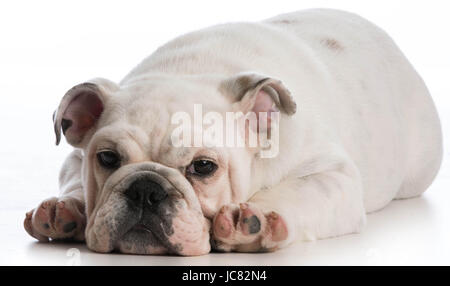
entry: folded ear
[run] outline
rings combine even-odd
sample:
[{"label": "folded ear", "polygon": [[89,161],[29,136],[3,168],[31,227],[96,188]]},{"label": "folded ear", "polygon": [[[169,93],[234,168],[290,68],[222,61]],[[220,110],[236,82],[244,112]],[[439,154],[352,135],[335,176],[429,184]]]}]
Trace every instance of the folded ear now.
[{"label": "folded ear", "polygon": [[104,79],[95,79],[75,86],[66,93],[62,99],[59,106],[53,115],[54,129],[56,137],[56,145],[59,144],[61,137],[61,129],[68,143],[75,147],[83,147],[92,135],[98,120],[103,112],[110,93],[119,88],[116,84]]},{"label": "folded ear", "polygon": [[229,96],[230,96],[233,102],[238,102],[240,110],[245,113],[251,111],[256,113],[261,112],[271,112],[280,110],[282,112],[288,115],[293,115],[296,111],[296,104],[288,89],[284,86],[280,80],[267,76],[250,72],[242,72],[226,80],[222,83],[221,88]]}]

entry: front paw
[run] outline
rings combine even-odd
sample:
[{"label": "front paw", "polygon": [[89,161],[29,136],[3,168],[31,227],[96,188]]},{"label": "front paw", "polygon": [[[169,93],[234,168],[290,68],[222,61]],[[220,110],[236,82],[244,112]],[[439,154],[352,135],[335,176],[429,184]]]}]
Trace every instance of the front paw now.
[{"label": "front paw", "polygon": [[251,203],[242,203],[238,206],[233,204],[223,206],[216,215],[213,221],[212,233],[213,239],[213,247],[217,250],[222,251],[253,252],[264,252],[276,250],[288,237],[288,231],[285,220],[281,216],[275,212],[265,212],[259,209],[259,207]]},{"label": "front paw", "polygon": [[27,212],[24,222],[24,228],[31,236],[43,242],[47,242],[50,239],[72,239],[78,241],[84,241],[84,232],[86,221],[84,213],[84,204],[78,200],[70,197],[65,197],[59,198],[53,197],[42,202],[37,208]]}]

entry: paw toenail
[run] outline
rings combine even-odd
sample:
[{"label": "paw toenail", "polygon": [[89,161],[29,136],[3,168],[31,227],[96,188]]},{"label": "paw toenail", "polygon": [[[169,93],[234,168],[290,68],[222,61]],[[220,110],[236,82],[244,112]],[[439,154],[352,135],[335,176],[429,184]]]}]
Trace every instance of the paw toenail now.
[{"label": "paw toenail", "polygon": [[268,219],[271,220],[277,220],[279,217],[279,215],[275,212],[272,211],[268,216]]},{"label": "paw toenail", "polygon": [[77,227],[77,223],[75,222],[71,222],[66,224],[63,226],[63,229],[64,233],[68,233],[72,231]]},{"label": "paw toenail", "polygon": [[248,224],[249,233],[252,234],[258,233],[260,230],[261,224],[257,216],[254,215],[249,218],[244,218],[243,222],[247,224]]},{"label": "paw toenail", "polygon": [[244,210],[248,208],[248,205],[245,203],[241,203],[240,205],[240,209],[243,210]]}]

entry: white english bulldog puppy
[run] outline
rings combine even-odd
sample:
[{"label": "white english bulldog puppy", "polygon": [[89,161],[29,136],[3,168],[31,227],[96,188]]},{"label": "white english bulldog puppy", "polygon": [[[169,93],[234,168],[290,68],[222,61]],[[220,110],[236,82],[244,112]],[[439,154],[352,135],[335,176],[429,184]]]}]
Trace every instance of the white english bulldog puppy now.
[{"label": "white english bulldog puppy", "polygon": [[[389,36],[379,28],[359,16],[337,10],[315,9],[282,15],[257,23],[234,23],[215,26],[178,37],[158,49],[117,84],[104,79],[95,79],[75,86],[66,93],[54,115],[54,128],[58,144],[63,133],[67,142],[75,148],[65,162],[60,175],[60,195],[44,201],[26,215],[24,226],[28,233],[40,241],[55,239],[85,240],[89,248],[98,252],[118,251],[123,253],[201,255],[211,250],[247,252],[271,251],[284,247],[297,240],[312,240],[359,232],[365,224],[366,213],[381,209],[394,199],[414,197],[424,192],[437,174],[442,159],[442,141],[440,123],[434,104],[423,81]],[[235,117],[237,125],[243,127],[235,134],[244,144],[204,144],[213,137],[201,137],[200,144],[179,144],[179,134],[183,143],[195,141],[215,118],[225,118],[232,112],[247,116]],[[233,143],[232,133],[226,131],[216,137]],[[199,106],[204,117],[199,124],[192,124]],[[264,115],[247,117],[248,113]]]}]

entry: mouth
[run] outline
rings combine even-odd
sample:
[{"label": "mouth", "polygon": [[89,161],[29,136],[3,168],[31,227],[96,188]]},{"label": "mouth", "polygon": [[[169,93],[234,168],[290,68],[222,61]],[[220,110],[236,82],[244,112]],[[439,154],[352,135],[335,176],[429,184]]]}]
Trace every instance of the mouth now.
[{"label": "mouth", "polygon": [[130,231],[134,231],[138,232],[149,233],[151,234],[151,230],[143,224],[141,223],[140,223],[136,225],[130,229]]},{"label": "mouth", "polygon": [[[107,220],[106,224],[99,223],[99,228],[95,232],[99,234],[105,233],[106,235],[97,236],[99,242],[92,248],[97,249],[106,243],[110,245],[107,251],[99,251],[103,252],[116,251],[127,254],[158,255],[164,254],[171,255],[199,255],[208,253],[210,251],[209,236],[210,222],[202,215],[189,209],[181,209],[177,211],[175,216],[169,212],[164,207],[159,212],[153,213],[142,211],[140,216],[132,212],[126,211],[120,215],[110,212],[114,218]],[[107,227],[102,230],[102,226]]]},{"label": "mouth", "polygon": [[[122,221],[125,230],[121,237],[117,237],[116,246],[123,252],[131,252],[137,254],[153,254],[160,251],[169,254],[176,254],[181,250],[181,246],[170,241],[170,237],[174,235],[174,230],[172,224],[174,213],[172,202],[169,200],[162,205],[154,208],[138,207],[132,206],[120,216],[118,216],[118,221]],[[126,245],[128,250],[122,251]],[[133,251],[127,251],[131,249]],[[131,217],[134,219],[129,219]]]},{"label": "mouth", "polygon": [[115,249],[121,253],[130,254],[143,254],[141,255],[150,254],[167,254],[171,252],[167,247],[164,247],[162,243],[160,243],[151,231],[151,230],[143,225],[136,225],[130,229],[127,233],[125,233],[121,239],[117,241]]}]

